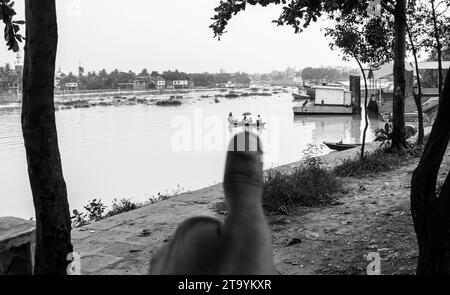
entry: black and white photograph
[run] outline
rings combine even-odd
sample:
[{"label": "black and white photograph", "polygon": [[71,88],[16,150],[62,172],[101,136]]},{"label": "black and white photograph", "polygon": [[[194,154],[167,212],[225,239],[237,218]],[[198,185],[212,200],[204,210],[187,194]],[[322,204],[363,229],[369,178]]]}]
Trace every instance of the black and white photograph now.
[{"label": "black and white photograph", "polygon": [[1,277],[84,276],[147,276],[150,282],[164,284],[170,291],[204,294],[232,293],[247,291],[257,294],[281,292],[283,277],[295,286],[304,278],[384,276],[450,275],[450,74],[450,0],[17,0],[0,0],[0,23],[4,38],[0,40],[0,273]]}]

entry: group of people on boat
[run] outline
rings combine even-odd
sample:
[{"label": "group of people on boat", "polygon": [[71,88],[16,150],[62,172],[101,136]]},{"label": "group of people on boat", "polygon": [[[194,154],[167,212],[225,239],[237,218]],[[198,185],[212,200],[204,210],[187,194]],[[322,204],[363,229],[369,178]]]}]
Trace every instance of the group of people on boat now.
[{"label": "group of people on boat", "polygon": [[250,113],[247,113],[243,114],[243,117],[241,121],[234,117],[232,112],[230,112],[228,117],[228,121],[229,123],[234,125],[238,124],[243,125],[253,125],[251,124],[258,126],[262,125],[262,120],[260,115],[258,115],[256,121],[254,122]]}]

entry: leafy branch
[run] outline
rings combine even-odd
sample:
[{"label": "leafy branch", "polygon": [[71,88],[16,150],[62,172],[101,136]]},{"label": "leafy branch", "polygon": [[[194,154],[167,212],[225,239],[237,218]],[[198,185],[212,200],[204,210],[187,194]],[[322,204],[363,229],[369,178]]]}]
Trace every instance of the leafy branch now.
[{"label": "leafy branch", "polygon": [[301,32],[311,24],[311,22],[315,22],[326,13],[332,15],[338,12],[344,17],[353,13],[362,14],[367,8],[371,1],[367,0],[363,1],[349,0],[222,0],[217,8],[215,8],[214,23],[209,27],[213,29],[214,37],[220,38],[225,32],[226,27],[234,15],[246,9],[247,5],[257,6],[257,5],[265,7],[271,4],[278,5],[283,4],[282,12],[277,20],[272,21],[279,25],[287,25],[291,26],[295,29],[295,33]]},{"label": "leafy branch", "polygon": [[26,23],[23,21],[14,21],[13,19],[16,14],[14,8],[14,1],[8,0],[0,0],[0,18],[5,25],[4,33],[4,37],[8,50],[15,52],[19,51],[19,42],[22,42],[25,38],[19,33],[20,29],[20,25],[24,25]]}]

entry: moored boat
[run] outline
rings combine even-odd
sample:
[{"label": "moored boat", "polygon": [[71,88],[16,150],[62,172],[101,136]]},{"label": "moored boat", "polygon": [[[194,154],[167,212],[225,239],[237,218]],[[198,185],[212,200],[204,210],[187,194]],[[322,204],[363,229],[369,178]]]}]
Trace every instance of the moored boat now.
[{"label": "moored boat", "polygon": [[342,151],[354,148],[362,145],[360,144],[345,144],[341,142],[334,143],[332,142],[323,142],[323,144],[327,146],[329,148],[333,150],[340,151]]}]

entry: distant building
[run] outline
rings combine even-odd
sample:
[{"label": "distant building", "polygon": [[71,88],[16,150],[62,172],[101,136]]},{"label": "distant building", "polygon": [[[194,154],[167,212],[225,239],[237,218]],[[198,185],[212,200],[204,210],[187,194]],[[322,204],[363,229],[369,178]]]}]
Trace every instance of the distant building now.
[{"label": "distant building", "polygon": [[78,90],[79,86],[77,82],[72,82],[70,83],[65,83],[64,88],[66,89],[64,90],[71,91]]},{"label": "distant building", "polygon": [[[387,63],[383,65],[378,69],[373,71],[373,79],[378,80],[382,80],[392,82],[394,81],[393,68],[394,64],[392,61],[391,63]],[[410,64],[409,63],[405,63],[405,72],[414,71],[414,67]],[[370,73],[369,69],[365,69],[366,75],[369,80]]]},{"label": "distant building", "polygon": [[165,84],[166,89],[175,89],[174,83],[175,82],[171,80],[167,80],[166,79]]},{"label": "distant building", "polygon": [[166,87],[166,80],[161,76],[153,76],[155,77],[151,77],[151,83],[154,85],[155,89],[162,89]]},{"label": "distant building", "polygon": [[119,89],[134,89],[134,83],[132,82],[121,82],[123,83],[119,83],[117,84]]},{"label": "distant building", "polygon": [[60,89],[61,85],[61,80],[60,78],[55,76],[54,84],[54,88],[56,89]]},{"label": "distant building", "polygon": [[229,81],[223,85],[225,86],[223,87],[228,87],[229,88],[234,87],[237,85],[231,81]]},{"label": "distant building", "polygon": [[[432,61],[430,62],[419,62],[418,65],[421,79],[422,91],[424,96],[438,96],[438,61]],[[373,79],[375,82],[375,88],[382,89],[386,92],[390,93],[394,93],[393,63],[384,64],[379,70],[373,71]],[[417,74],[413,63],[405,63],[405,70],[407,77],[406,84],[407,82],[407,90],[406,96],[412,96],[415,87]],[[450,65],[450,61],[443,61],[442,65],[444,72],[444,78]],[[412,72],[412,74],[408,74],[408,72]]]},{"label": "distant building", "polygon": [[189,88],[189,81],[187,80],[174,80],[173,83],[174,89],[178,89]]},{"label": "distant building", "polygon": [[192,87],[193,87],[194,83],[188,80],[166,80],[165,83],[165,88],[168,89],[186,89]]},{"label": "distant building", "polygon": [[[425,96],[439,96],[439,78],[438,61],[431,61],[429,62],[420,62],[418,65],[421,79],[422,91]],[[442,61],[443,74],[444,80],[447,74],[448,70],[450,66],[450,61]]]},{"label": "distant building", "polygon": [[62,76],[63,74],[59,68],[58,72],[55,73],[54,85],[55,89],[60,90],[62,85],[61,84]]},{"label": "distant building", "polygon": [[20,51],[18,51],[16,55],[15,70],[18,73],[23,73],[23,70],[24,66]]},{"label": "distant building", "polygon": [[149,88],[150,84],[150,77],[148,76],[137,76],[134,81],[133,85],[133,89],[136,90],[144,90]]}]

